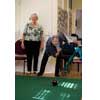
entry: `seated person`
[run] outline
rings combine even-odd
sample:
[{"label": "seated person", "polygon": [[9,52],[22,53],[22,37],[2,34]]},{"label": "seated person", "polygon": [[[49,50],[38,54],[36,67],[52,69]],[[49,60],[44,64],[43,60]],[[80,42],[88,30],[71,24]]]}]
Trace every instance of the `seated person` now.
[{"label": "seated person", "polygon": [[[64,60],[64,71],[67,71],[69,65],[73,60],[74,57],[78,55],[80,58],[81,60],[82,58],[82,51],[81,47],[78,46],[79,43],[78,38],[77,36],[75,40],[75,38],[73,39],[71,39],[73,38],[65,33],[59,33],[59,38],[60,44],[62,48],[62,51],[63,55],[69,55],[68,59],[66,60]],[[74,49],[74,50],[73,51],[73,49]],[[67,62],[67,63],[66,64],[66,62]]]}]

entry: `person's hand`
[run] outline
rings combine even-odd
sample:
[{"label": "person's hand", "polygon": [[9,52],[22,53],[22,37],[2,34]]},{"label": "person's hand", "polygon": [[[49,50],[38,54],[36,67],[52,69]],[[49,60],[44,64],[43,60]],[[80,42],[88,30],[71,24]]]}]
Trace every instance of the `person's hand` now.
[{"label": "person's hand", "polygon": [[73,43],[78,44],[78,41],[76,40],[77,41],[73,41]]},{"label": "person's hand", "polygon": [[78,46],[82,43],[78,40],[77,41],[73,41],[73,43],[77,44]]},{"label": "person's hand", "polygon": [[58,53],[61,52],[61,48],[57,48],[57,51]]},{"label": "person's hand", "polygon": [[61,48],[57,48],[57,53],[54,55],[57,57],[61,51]]},{"label": "person's hand", "polygon": [[24,43],[22,41],[21,45],[22,49],[25,49]]},{"label": "person's hand", "polygon": [[41,41],[40,47],[40,51],[43,51],[44,49],[44,41]]},{"label": "person's hand", "polygon": [[40,44],[40,49],[44,50],[42,49],[44,49],[44,44],[42,44],[41,46]]},{"label": "person's hand", "polygon": [[56,58],[59,54],[59,52],[58,52],[55,54]]},{"label": "person's hand", "polygon": [[40,48],[40,52],[43,52],[44,48]]}]

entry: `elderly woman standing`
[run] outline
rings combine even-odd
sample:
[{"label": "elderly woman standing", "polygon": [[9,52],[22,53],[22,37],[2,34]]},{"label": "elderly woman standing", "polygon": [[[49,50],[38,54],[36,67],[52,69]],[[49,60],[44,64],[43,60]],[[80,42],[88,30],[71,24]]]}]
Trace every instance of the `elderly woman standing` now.
[{"label": "elderly woman standing", "polygon": [[38,17],[36,13],[33,13],[30,18],[31,20],[31,22],[26,24],[26,25],[23,32],[22,38],[22,42],[21,47],[24,49],[26,49],[27,59],[27,67],[28,73],[31,73],[32,67],[32,59],[34,56],[34,62],[33,66],[34,74],[37,72],[38,58],[41,44],[43,40],[43,28],[39,25],[37,21],[38,21]]}]

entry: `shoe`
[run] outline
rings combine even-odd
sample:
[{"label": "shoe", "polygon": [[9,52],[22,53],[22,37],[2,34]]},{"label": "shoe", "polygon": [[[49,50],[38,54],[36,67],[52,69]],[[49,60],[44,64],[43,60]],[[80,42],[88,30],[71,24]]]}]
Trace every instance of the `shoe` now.
[{"label": "shoe", "polygon": [[26,74],[31,74],[31,72],[29,71],[27,71]]},{"label": "shoe", "polygon": [[36,72],[32,73],[35,74],[36,74]]},{"label": "shoe", "polygon": [[61,76],[66,76],[67,72],[63,71],[61,72]]},{"label": "shoe", "polygon": [[37,74],[36,70],[35,72],[34,70],[33,74]]},{"label": "shoe", "polygon": [[55,77],[60,77],[59,73],[58,75],[55,75]]},{"label": "shoe", "polygon": [[37,76],[42,76],[42,74],[40,73],[38,73]]}]

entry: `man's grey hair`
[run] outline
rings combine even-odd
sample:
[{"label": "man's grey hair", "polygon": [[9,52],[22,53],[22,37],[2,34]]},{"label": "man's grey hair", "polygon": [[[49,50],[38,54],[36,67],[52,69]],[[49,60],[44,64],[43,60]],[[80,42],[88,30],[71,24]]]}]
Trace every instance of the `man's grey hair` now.
[{"label": "man's grey hair", "polygon": [[37,13],[33,13],[33,15],[32,13],[29,19],[30,20],[31,20],[33,16],[37,16],[36,17],[38,21],[38,14]]},{"label": "man's grey hair", "polygon": [[52,38],[52,40],[56,39],[54,38],[59,39],[58,36],[59,35],[54,35]]}]

